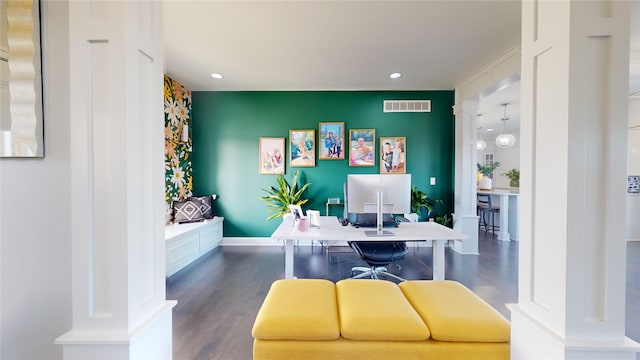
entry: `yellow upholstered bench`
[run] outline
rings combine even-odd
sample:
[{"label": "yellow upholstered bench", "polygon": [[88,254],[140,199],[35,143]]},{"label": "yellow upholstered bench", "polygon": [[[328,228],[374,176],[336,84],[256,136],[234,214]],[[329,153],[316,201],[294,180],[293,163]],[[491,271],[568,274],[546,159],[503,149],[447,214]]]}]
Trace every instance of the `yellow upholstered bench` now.
[{"label": "yellow upholstered bench", "polygon": [[254,359],[436,359],[509,359],[509,347],[510,329],[509,323],[503,316],[463,285],[452,281],[408,281],[397,285],[391,282],[378,280],[343,280],[335,284],[327,280],[307,279],[277,280],[272,286],[257,316],[252,332],[254,339]]}]

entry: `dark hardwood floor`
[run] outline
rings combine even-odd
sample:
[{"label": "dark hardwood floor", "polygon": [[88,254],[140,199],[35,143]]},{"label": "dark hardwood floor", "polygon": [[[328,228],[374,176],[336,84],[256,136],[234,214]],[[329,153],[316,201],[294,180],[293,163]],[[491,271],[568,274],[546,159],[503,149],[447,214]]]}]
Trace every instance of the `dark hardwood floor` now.
[{"label": "dark hardwood floor", "polygon": [[[178,300],[173,316],[173,352],[175,360],[210,359],[231,360],[252,358],[252,343],[251,330],[255,317],[272,282],[284,277],[284,250],[280,247],[228,247],[219,247],[196,262],[167,279],[167,298]],[[446,278],[459,281],[471,289],[509,319],[510,313],[504,304],[517,302],[518,242],[506,243],[491,237],[485,238],[481,231],[479,256],[461,255],[446,248]],[[337,281],[350,276],[351,266],[365,265],[349,248],[328,252],[316,245],[299,247],[296,253],[295,273],[298,277],[321,278]],[[628,243],[627,276],[627,335],[636,341],[640,341],[640,248],[640,242]],[[431,247],[410,248],[407,258],[398,262],[400,268],[390,265],[390,271],[407,279],[431,279]]]}]

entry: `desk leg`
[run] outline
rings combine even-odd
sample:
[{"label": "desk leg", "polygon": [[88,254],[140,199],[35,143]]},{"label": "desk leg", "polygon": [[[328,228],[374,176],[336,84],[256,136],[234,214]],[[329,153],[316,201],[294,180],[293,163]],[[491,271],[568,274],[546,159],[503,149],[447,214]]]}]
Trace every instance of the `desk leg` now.
[{"label": "desk leg", "polygon": [[510,237],[508,225],[509,203],[509,196],[501,195],[500,198],[500,230],[498,234],[498,239],[502,241],[510,241]]},{"label": "desk leg", "polygon": [[444,248],[447,240],[432,240],[432,252],[433,250],[432,258],[433,280],[445,280],[445,257]]},{"label": "desk leg", "polygon": [[294,279],[294,240],[288,238],[285,242],[285,279]]}]

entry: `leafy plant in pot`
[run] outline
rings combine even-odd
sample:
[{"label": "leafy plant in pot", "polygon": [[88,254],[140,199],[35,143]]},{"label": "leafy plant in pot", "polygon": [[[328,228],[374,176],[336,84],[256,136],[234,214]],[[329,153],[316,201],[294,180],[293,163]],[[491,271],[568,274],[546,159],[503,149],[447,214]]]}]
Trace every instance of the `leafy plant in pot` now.
[{"label": "leafy plant in pot", "polygon": [[270,220],[281,217],[290,212],[289,205],[302,205],[308,202],[308,199],[303,198],[303,194],[310,184],[309,182],[299,187],[298,180],[300,174],[297,170],[290,183],[285,179],[284,175],[280,174],[276,176],[278,187],[270,186],[264,190],[268,195],[260,197],[266,204],[270,208],[268,212],[273,214],[266,218]]},{"label": "leafy plant in pot", "polygon": [[495,162],[490,165],[483,165],[477,162],[477,169],[483,176],[479,181],[478,188],[486,190],[492,189],[492,180],[490,176],[494,170],[500,166],[500,162]]},{"label": "leafy plant in pot", "polygon": [[443,215],[434,217],[435,222],[440,224],[451,228],[453,226],[449,224],[451,224],[453,219],[452,218],[451,216],[447,214],[443,214]]},{"label": "leafy plant in pot", "polygon": [[504,176],[510,179],[510,187],[518,188],[519,186],[520,171],[516,169],[512,169],[507,172],[502,174]]},{"label": "leafy plant in pot", "polygon": [[411,211],[417,214],[419,221],[423,218],[421,215],[424,209],[425,216],[427,218],[437,204],[441,204],[444,202],[441,200],[428,197],[426,193],[417,189],[417,186],[413,186],[411,190]]}]

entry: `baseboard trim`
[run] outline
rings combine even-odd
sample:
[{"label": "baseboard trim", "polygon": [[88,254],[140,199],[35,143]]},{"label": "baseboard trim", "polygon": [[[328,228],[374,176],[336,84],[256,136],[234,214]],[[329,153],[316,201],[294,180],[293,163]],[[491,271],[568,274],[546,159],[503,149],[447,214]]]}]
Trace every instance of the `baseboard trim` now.
[{"label": "baseboard trim", "polygon": [[222,241],[219,246],[282,246],[284,242],[266,237],[223,237]]}]

